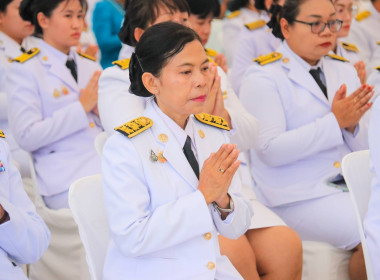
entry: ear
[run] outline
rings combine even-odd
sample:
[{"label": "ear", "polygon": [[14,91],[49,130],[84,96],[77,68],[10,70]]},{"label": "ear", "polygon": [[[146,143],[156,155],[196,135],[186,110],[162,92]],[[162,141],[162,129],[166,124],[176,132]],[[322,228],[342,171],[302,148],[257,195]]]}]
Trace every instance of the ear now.
[{"label": "ear", "polygon": [[40,26],[42,29],[46,29],[47,28],[49,23],[49,19],[46,15],[41,12],[40,11],[37,15],[37,21]]},{"label": "ear", "polygon": [[290,28],[291,28],[288,22],[285,18],[281,18],[280,23],[282,33],[285,39],[288,39],[290,34]]},{"label": "ear", "polygon": [[154,95],[158,95],[159,93],[159,83],[158,78],[157,78],[152,74],[148,72],[144,72],[142,76],[142,81],[144,86],[150,93]]},{"label": "ear", "polygon": [[140,39],[144,32],[144,29],[140,28],[136,27],[138,28],[135,28],[134,33],[134,37],[137,42],[139,42]]}]

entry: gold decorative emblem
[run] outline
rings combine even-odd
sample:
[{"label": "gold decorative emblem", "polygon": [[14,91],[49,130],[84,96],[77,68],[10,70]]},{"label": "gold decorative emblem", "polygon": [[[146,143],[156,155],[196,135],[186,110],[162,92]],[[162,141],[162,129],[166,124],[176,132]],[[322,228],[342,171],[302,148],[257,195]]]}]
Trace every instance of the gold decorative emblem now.
[{"label": "gold decorative emblem", "polygon": [[150,152],[150,160],[153,162],[157,162],[157,161],[161,163],[166,163],[167,161],[167,160],[163,155],[163,151],[159,151],[158,154],[158,156],[152,149]]},{"label": "gold decorative emblem", "polygon": [[0,130],[0,138],[5,138],[5,134]]},{"label": "gold decorative emblem", "polygon": [[128,58],[126,59],[114,61],[112,63],[113,65],[117,65],[118,66],[123,70],[128,69],[129,67],[130,62],[130,58]]},{"label": "gold decorative emblem", "polygon": [[197,120],[208,125],[220,128],[229,131],[230,129],[227,122],[221,117],[212,115],[211,114],[201,113],[194,115],[194,116]]},{"label": "gold decorative emblem", "polygon": [[159,141],[163,143],[166,143],[168,140],[168,136],[167,135],[162,133],[163,134],[159,134],[158,137]]},{"label": "gold decorative emblem", "polygon": [[69,90],[64,86],[62,86],[62,92],[64,95],[68,95],[69,94]]},{"label": "gold decorative emblem", "polygon": [[47,56],[43,56],[42,60],[43,59],[45,61],[49,60],[48,59],[48,57]]},{"label": "gold decorative emblem", "polygon": [[253,62],[257,62],[258,64],[262,66],[278,60],[282,58],[282,54],[278,52],[273,52],[271,53],[266,55],[260,56],[254,59],[253,58]]},{"label": "gold decorative emblem", "polygon": [[58,89],[54,89],[53,95],[55,98],[59,98],[61,95],[61,94]]},{"label": "gold decorative emblem", "polygon": [[121,133],[129,138],[132,138],[137,135],[151,127],[152,127],[153,123],[154,122],[150,119],[146,117],[139,117],[135,119],[120,126],[115,128],[115,130]]},{"label": "gold decorative emblem", "polygon": [[283,61],[285,63],[289,63],[290,59],[288,58],[283,58],[282,62]]},{"label": "gold decorative emblem", "polygon": [[205,134],[200,128],[198,131],[199,135],[202,139],[205,138]]},{"label": "gold decorative emblem", "polygon": [[251,31],[254,30],[255,30],[266,25],[266,21],[264,20],[258,20],[244,25],[247,29]]}]

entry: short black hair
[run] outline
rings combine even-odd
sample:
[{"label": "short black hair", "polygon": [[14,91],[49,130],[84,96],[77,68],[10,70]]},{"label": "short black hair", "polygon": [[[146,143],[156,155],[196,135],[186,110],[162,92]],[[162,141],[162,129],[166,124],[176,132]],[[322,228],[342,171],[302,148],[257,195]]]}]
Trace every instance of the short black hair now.
[{"label": "short black hair", "polygon": [[214,18],[219,17],[220,13],[220,4],[218,0],[187,0],[187,2],[190,8],[190,12],[192,15],[196,15],[199,19],[204,19],[210,15],[211,14]]},{"label": "short black hair", "polygon": [[7,8],[7,7],[10,3],[14,1],[15,0],[0,0],[0,12],[5,12]]},{"label": "short black hair", "polygon": [[[35,27],[35,32],[34,32],[36,36],[41,37],[43,33],[42,29],[39,24],[37,18],[38,13],[42,12],[45,16],[50,17],[52,13],[58,6],[62,2],[67,2],[71,0],[22,0],[19,9],[21,18],[26,21],[31,22]],[[87,9],[87,0],[78,0],[85,13]]]},{"label": "short black hair", "polygon": [[124,17],[124,21],[119,33],[119,37],[122,43],[132,46],[135,46],[137,42],[134,36],[134,31],[136,28],[140,28],[144,30],[152,23],[155,21],[158,15],[160,7],[164,6],[168,8],[172,12],[178,11],[190,13],[186,0],[126,0],[126,12]]},{"label": "short black hair", "polygon": [[249,0],[230,0],[227,5],[228,10],[233,11],[231,12],[235,11],[240,10],[240,9],[248,6],[249,2]]},{"label": "short black hair", "polygon": [[137,44],[134,52],[131,57],[129,68],[129,75],[131,83],[129,91],[137,96],[148,97],[153,95],[144,87],[142,80],[142,75],[147,71],[156,77],[160,76],[162,70],[167,64],[170,59],[179,53],[184,49],[185,45],[196,40],[200,41],[199,36],[190,28],[174,22],[164,22],[152,26],[145,31]]}]

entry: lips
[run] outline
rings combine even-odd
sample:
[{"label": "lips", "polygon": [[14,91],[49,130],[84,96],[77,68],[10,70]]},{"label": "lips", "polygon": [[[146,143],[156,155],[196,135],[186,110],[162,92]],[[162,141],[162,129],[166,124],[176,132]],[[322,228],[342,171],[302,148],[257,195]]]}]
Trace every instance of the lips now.
[{"label": "lips", "polygon": [[326,42],[319,45],[322,46],[320,47],[327,48],[332,46],[332,43],[330,42]]},{"label": "lips", "polygon": [[197,102],[204,102],[206,99],[206,95],[202,95],[200,96],[199,96],[195,98],[192,99],[192,101]]},{"label": "lips", "polygon": [[79,32],[77,33],[73,33],[71,36],[74,38],[79,38],[80,37],[80,33]]}]

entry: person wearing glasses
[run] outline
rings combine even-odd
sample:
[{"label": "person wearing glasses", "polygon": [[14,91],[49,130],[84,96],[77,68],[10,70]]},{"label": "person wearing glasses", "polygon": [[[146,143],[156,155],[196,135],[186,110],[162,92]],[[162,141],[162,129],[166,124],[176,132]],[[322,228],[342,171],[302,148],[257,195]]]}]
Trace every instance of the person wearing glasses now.
[{"label": "person wearing glasses", "polygon": [[258,58],[253,66],[248,69],[243,79],[240,94],[241,100],[249,112],[257,117],[260,125],[260,131],[254,149],[250,150],[251,172],[256,183],[255,191],[259,199],[282,218],[290,227],[294,228],[303,240],[326,242],[336,247],[353,252],[350,262],[349,271],[352,279],[365,279],[365,265],[353,206],[348,193],[344,191],[344,181],[341,175],[341,161],[344,155],[354,151],[368,148],[367,123],[366,112],[371,108],[372,86],[362,85],[353,66],[343,58],[335,55],[328,55],[336,39],[336,35],[343,23],[337,19],[333,4],[328,0],[286,0],[273,27],[273,34],[284,41],[276,52]]},{"label": "person wearing glasses", "polygon": [[336,12],[336,17],[342,21],[342,26],[340,30],[336,33],[337,39],[334,44],[332,52],[349,60],[354,66],[357,71],[359,78],[362,83],[365,83],[366,79],[366,74],[365,63],[360,59],[359,54],[359,50],[356,45],[353,44],[346,41],[346,38],[349,34],[352,22],[353,4],[353,0],[334,0],[333,2]]}]

